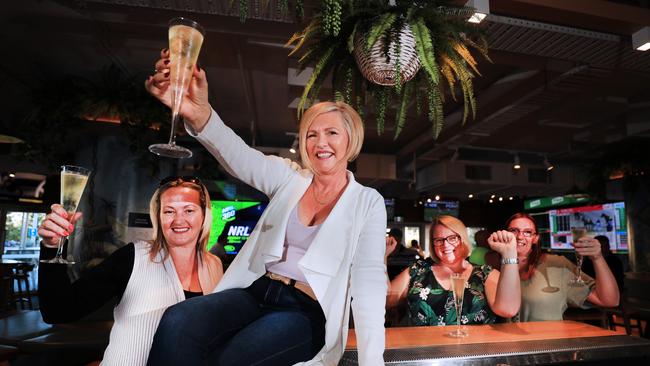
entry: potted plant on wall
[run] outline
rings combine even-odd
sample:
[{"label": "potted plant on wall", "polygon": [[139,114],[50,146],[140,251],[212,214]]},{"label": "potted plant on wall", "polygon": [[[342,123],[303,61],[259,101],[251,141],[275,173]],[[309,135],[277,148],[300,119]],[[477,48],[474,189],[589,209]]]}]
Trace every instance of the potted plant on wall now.
[{"label": "potted plant on wall", "polygon": [[301,68],[313,65],[314,70],[303,91],[298,107],[299,117],[308,103],[318,99],[320,89],[329,74],[333,75],[334,98],[355,106],[362,114],[366,99],[374,100],[378,133],[383,133],[389,101],[394,98],[398,105],[395,117],[395,139],[399,136],[405,124],[407,110],[411,101],[415,101],[418,114],[422,112],[422,104],[426,102],[433,135],[436,139],[443,127],[443,106],[446,96],[456,100],[457,88],[462,96],[464,108],[463,123],[471,116],[475,116],[476,106],[473,88],[473,78],[479,74],[476,60],[469,49],[474,49],[488,59],[486,42],[483,30],[466,20],[473,14],[473,9],[463,7],[446,0],[323,0],[323,10],[311,20],[304,30],[293,35],[286,45],[295,47],[289,55],[298,54]]}]

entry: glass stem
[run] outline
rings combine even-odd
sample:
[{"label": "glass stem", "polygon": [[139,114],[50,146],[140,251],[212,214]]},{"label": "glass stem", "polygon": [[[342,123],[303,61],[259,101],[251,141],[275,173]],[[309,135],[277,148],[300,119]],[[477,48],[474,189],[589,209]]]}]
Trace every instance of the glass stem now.
[{"label": "glass stem", "polygon": [[57,259],[62,259],[62,257],[63,249],[66,238],[62,236],[59,241],[56,254],[55,257]]},{"label": "glass stem", "polygon": [[577,281],[581,281],[582,280],[581,277],[582,271],[581,266],[582,268],[583,257],[579,255],[578,254],[577,261],[577,265],[578,269],[577,270]]},{"label": "glass stem", "polygon": [[172,116],[172,118],[170,136],[168,144],[172,146],[175,146],[176,135],[175,132],[178,121],[180,121],[181,117],[180,114],[176,114]]}]

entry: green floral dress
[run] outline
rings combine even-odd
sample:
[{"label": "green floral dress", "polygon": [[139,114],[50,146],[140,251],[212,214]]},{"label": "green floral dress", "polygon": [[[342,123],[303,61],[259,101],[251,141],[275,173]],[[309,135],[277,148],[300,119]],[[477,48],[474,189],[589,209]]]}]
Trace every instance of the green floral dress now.
[{"label": "green floral dress", "polygon": [[[437,281],[431,269],[433,263],[431,258],[417,260],[409,269],[410,281],[407,299],[409,310],[409,317],[412,325],[423,326],[440,326],[456,324],[457,318],[452,291],[445,290]],[[468,282],[468,287],[464,293],[461,324],[487,324],[495,322],[496,316],[489,307],[485,294],[485,282],[492,269],[488,264],[481,266],[474,266]]]}]

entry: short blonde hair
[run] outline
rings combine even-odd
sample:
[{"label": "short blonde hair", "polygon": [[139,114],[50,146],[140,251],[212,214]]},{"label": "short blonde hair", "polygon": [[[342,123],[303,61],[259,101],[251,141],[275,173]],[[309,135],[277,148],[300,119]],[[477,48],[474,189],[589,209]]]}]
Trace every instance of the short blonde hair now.
[{"label": "short blonde hair", "polygon": [[430,251],[432,259],[436,262],[440,261],[434,250],[433,238],[434,228],[438,225],[443,226],[460,236],[462,245],[464,249],[462,253],[463,258],[467,258],[471,254],[472,248],[467,231],[467,228],[462,221],[455,217],[446,215],[439,216],[432,222],[430,232]]},{"label": "short blonde hair", "polygon": [[315,104],[305,111],[300,121],[299,130],[299,145],[300,155],[303,167],[313,171],[306,148],[306,138],[307,132],[312,123],[319,115],[335,111],[340,113],[343,124],[349,138],[346,156],[348,162],[354,161],[360,153],[364,138],[364,127],[360,116],[351,106],[343,102],[333,102],[327,101]]},{"label": "short blonde hair", "polygon": [[208,242],[212,223],[211,204],[209,193],[206,187],[201,183],[185,181],[180,177],[163,185],[155,191],[150,201],[150,211],[149,213],[153,229],[153,235],[149,254],[150,260],[153,261],[161,250],[163,251],[163,261],[169,254],[169,247],[164,237],[160,220],[161,208],[161,197],[164,192],[171,188],[178,187],[186,187],[199,192],[200,204],[203,214],[203,224],[196,245],[196,250],[201,261],[207,251],[206,247]]}]

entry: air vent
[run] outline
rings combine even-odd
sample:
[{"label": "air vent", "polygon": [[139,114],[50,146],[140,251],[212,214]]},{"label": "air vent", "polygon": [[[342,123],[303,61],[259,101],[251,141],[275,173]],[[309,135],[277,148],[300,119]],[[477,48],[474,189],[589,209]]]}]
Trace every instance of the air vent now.
[{"label": "air vent", "polygon": [[492,170],[491,166],[487,165],[465,165],[465,178],[472,180],[492,180]]}]

